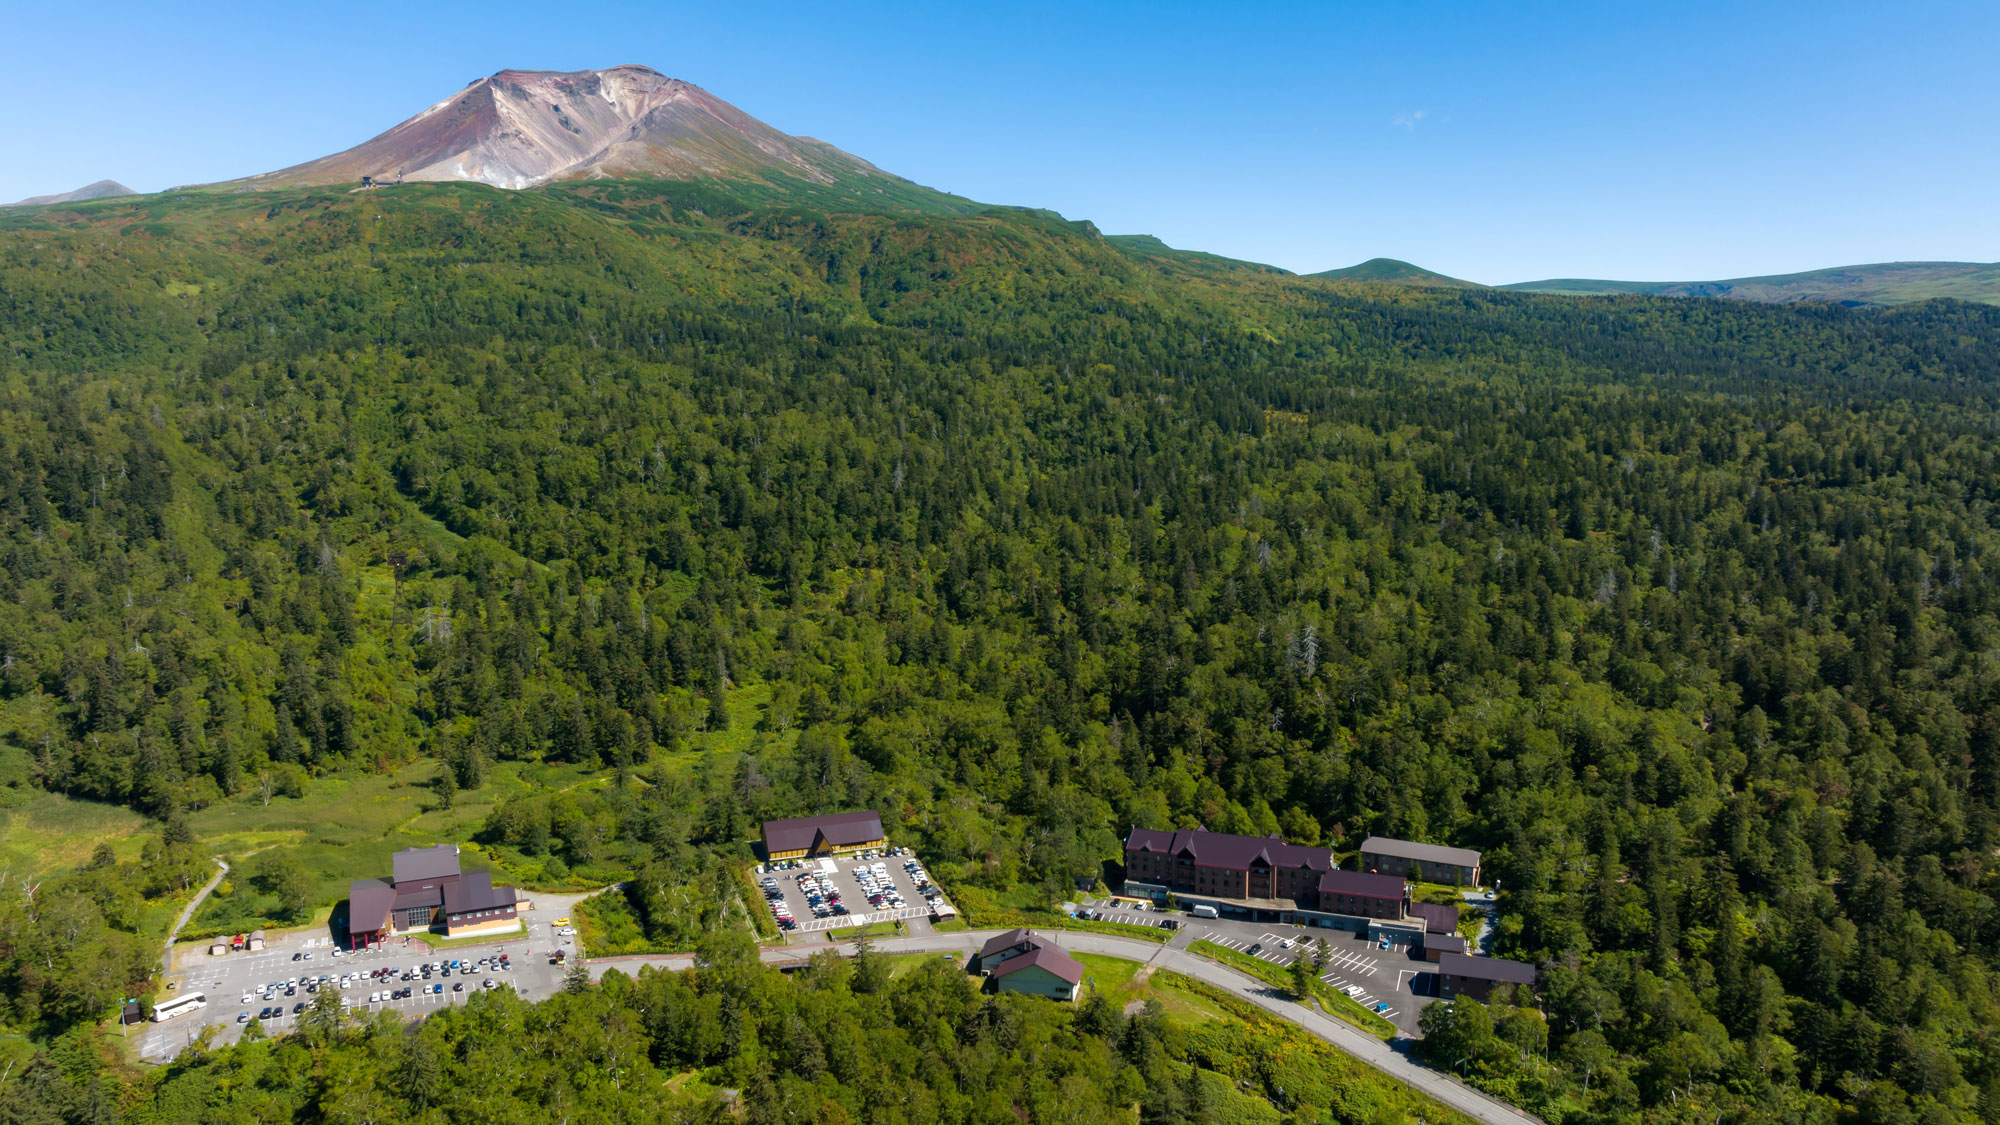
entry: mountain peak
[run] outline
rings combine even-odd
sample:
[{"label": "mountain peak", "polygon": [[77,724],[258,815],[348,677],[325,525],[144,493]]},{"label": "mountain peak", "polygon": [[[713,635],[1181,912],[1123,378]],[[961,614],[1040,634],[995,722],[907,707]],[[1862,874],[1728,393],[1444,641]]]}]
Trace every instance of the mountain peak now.
[{"label": "mountain peak", "polygon": [[140,194],[133,189],[113,180],[103,179],[68,192],[31,197],[1,206],[18,207],[84,201],[115,196]]},{"label": "mountain peak", "polygon": [[629,176],[646,178],[760,180],[777,174],[822,184],[859,176],[892,179],[865,161],[816,140],[785,135],[693,84],[637,63],[596,70],[564,71],[505,69],[478,80],[376,137],[342,152],[240,182],[253,187],[372,181],[472,181],[515,190],[555,180]]},{"label": "mountain peak", "polygon": [[1323,271],[1308,276],[1325,279],[1372,282],[1405,285],[1472,288],[1478,284],[1436,273],[1405,261],[1383,257],[1376,257],[1353,266]]}]

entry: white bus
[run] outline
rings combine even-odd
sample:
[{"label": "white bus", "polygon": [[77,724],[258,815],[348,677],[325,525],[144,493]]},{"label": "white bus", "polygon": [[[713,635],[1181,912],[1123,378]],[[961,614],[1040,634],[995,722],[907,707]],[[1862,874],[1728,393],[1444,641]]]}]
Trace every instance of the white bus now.
[{"label": "white bus", "polygon": [[205,995],[198,993],[192,993],[155,1006],[151,1018],[153,1022],[163,1022],[184,1014],[196,1011],[206,1006]]}]

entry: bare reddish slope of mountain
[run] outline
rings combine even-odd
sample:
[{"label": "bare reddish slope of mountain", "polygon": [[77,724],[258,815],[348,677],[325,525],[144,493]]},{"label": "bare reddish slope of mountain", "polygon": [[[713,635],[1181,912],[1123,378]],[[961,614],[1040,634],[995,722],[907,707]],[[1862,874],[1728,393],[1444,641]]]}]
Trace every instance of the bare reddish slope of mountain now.
[{"label": "bare reddish slope of mountain", "polygon": [[853,176],[891,177],[862,160],[818,141],[781,133],[698,87],[635,64],[573,72],[506,70],[484,78],[358,147],[240,182],[253,187],[406,179],[412,181],[477,181],[505,188],[523,188],[552,180],[618,176],[622,177],[756,179],[776,173],[825,184]]}]

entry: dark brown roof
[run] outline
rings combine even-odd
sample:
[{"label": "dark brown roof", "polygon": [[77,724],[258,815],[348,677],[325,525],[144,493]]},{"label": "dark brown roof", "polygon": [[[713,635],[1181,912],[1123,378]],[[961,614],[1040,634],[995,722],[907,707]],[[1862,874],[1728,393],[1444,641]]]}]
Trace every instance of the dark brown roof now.
[{"label": "dark brown roof", "polygon": [[831,847],[844,847],[885,839],[878,813],[870,809],[861,811],[766,821],[763,830],[767,854],[808,849],[821,838]]},{"label": "dark brown roof", "polygon": [[1446,953],[1464,954],[1468,946],[1466,940],[1454,934],[1428,933],[1422,939],[1425,950]]},{"label": "dark brown roof", "polygon": [[354,880],[350,886],[349,911],[348,915],[350,931],[369,932],[379,927],[388,916],[395,897],[394,887],[387,881],[380,879]]},{"label": "dark brown roof", "polygon": [[995,980],[1031,966],[1043,968],[1073,985],[1080,983],[1083,970],[1081,965],[1057,946],[1036,942],[1029,953],[1009,959],[992,969],[991,974]]},{"label": "dark brown roof", "polygon": [[1321,875],[1318,886],[1318,891],[1363,897],[1402,900],[1405,890],[1405,880],[1399,876],[1340,870],[1331,870]]},{"label": "dark brown roof", "polygon": [[399,888],[393,903],[395,909],[400,910],[416,907],[437,907],[443,903],[443,892],[439,885],[414,884],[406,888]]},{"label": "dark brown roof", "polygon": [[495,887],[491,884],[491,872],[482,870],[465,873],[460,879],[444,887],[444,908],[449,915],[512,906],[518,897],[513,887]]},{"label": "dark brown roof", "polygon": [[1503,983],[1534,984],[1538,975],[1534,966],[1527,963],[1500,958],[1467,956],[1463,954],[1446,952],[1442,955],[1438,963],[1438,973],[1446,975]]},{"label": "dark brown roof", "polygon": [[1186,853],[1202,866],[1246,871],[1257,865],[1326,871],[1335,867],[1330,850],[1291,844],[1277,836],[1257,837],[1217,833],[1202,829],[1171,831],[1134,828],[1128,834],[1126,850],[1178,856]]},{"label": "dark brown roof", "polygon": [[458,851],[456,845],[440,844],[429,847],[404,849],[396,852],[393,858],[393,877],[397,884],[418,883],[456,876],[460,873]]},{"label": "dark brown roof", "polygon": [[982,959],[1033,940],[1032,930],[1017,928],[1003,933],[991,939],[983,945],[978,956]]},{"label": "dark brown roof", "polygon": [[1434,933],[1456,933],[1460,912],[1456,906],[1445,904],[1413,903],[1410,907],[1411,914],[1424,920],[1428,931]]}]

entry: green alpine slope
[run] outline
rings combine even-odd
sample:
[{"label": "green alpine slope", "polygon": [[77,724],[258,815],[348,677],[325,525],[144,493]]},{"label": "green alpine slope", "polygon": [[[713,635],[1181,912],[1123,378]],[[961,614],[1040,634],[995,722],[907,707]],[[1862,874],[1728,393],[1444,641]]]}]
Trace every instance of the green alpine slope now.
[{"label": "green alpine slope", "polygon": [[1525,292],[1573,294],[1639,294],[1686,297],[1715,297],[1768,302],[1817,301],[1863,305],[1893,305],[1938,298],[2000,304],[2000,263],[1928,262],[1899,262],[1839,267],[1799,273],[1703,282],[1632,282],[1577,279],[1558,279],[1510,284],[1499,288]]}]

